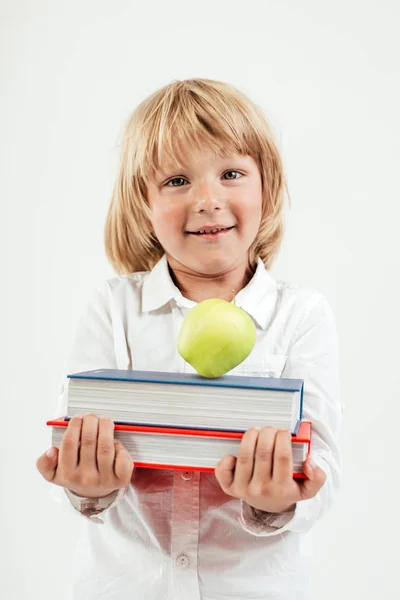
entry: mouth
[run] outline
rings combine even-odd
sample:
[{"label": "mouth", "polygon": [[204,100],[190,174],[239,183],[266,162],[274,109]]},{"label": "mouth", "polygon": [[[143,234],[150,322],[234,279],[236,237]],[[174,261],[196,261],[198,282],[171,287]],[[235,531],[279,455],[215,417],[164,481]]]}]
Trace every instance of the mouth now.
[{"label": "mouth", "polygon": [[210,239],[218,237],[227,233],[236,226],[224,227],[226,226],[216,226],[212,227],[206,227],[199,229],[195,231],[187,231],[188,234],[196,236]]}]

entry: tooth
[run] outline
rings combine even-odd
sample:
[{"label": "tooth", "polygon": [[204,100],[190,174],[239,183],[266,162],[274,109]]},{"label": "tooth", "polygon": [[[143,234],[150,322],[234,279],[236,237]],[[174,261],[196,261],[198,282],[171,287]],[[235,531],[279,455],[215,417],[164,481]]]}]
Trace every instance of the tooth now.
[{"label": "tooth", "polygon": [[202,234],[211,233],[215,233],[227,229],[225,228],[218,228],[220,229],[206,230],[199,230],[198,233]]}]

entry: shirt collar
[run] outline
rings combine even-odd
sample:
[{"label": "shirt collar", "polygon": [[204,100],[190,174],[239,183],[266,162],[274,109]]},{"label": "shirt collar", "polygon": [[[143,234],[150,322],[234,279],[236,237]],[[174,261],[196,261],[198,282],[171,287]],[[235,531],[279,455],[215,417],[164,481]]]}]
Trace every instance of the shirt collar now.
[{"label": "shirt collar", "polygon": [[[235,304],[247,312],[263,330],[267,327],[276,302],[277,294],[277,284],[266,268],[261,258],[258,258],[255,272],[248,285],[237,293],[235,300]],[[173,299],[179,307],[190,308],[196,305],[196,302],[183,297],[179,289],[174,283],[169,271],[166,254],[164,254],[147,276],[143,284],[142,293],[142,312],[148,312],[157,310]]]}]

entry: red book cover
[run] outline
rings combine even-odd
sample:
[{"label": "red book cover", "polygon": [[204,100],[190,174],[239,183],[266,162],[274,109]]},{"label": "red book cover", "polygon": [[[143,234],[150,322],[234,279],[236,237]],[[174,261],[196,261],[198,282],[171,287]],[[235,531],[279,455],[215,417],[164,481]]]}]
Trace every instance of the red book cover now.
[{"label": "red book cover", "polygon": [[[240,439],[245,435],[241,432],[233,432],[225,431],[176,428],[123,424],[114,424],[114,431],[121,431],[164,434],[221,438]],[[187,465],[179,465],[146,463],[134,461],[135,467],[164,469],[181,470],[195,470],[205,472],[214,472],[214,467],[203,467]],[[311,446],[311,423],[306,421],[302,421],[296,435],[292,435],[292,443],[302,443],[306,444],[307,450],[306,454],[309,454]],[[59,419],[49,420],[46,424],[53,427],[62,427],[67,428],[69,421],[59,417]],[[299,478],[306,478],[303,472],[294,472],[292,477]]]}]

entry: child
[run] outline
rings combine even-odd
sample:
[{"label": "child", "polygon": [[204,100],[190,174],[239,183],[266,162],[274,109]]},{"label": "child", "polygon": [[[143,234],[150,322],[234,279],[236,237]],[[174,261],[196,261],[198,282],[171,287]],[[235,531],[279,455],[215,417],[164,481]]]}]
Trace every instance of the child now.
[{"label": "child", "polygon": [[[340,417],[337,334],[333,315],[325,296],[305,286],[275,281],[268,270],[282,242],[284,179],[280,157],[268,126],[260,110],[240,92],[223,83],[199,79],[171,83],[143,102],[132,115],[126,127],[119,173],[104,231],[107,254],[118,274],[97,288],[81,319],[66,372],[103,368],[158,370],[194,372],[176,352],[177,337],[185,315],[196,303],[212,296],[234,301],[252,317],[257,329],[257,342],[250,356],[230,373],[299,378],[305,381],[304,418],[313,422],[312,458],[304,463],[308,479],[299,484],[292,477],[290,433],[269,427],[245,432],[238,457],[224,457],[213,473],[136,469],[123,445],[114,443],[112,420],[88,415],[72,418],[59,451],[53,447],[36,461],[40,472],[83,517],[74,599],[162,600],[309,599],[312,525],[327,511],[339,487],[340,463],[338,440]],[[66,414],[66,387],[60,397],[57,416]]]}]

